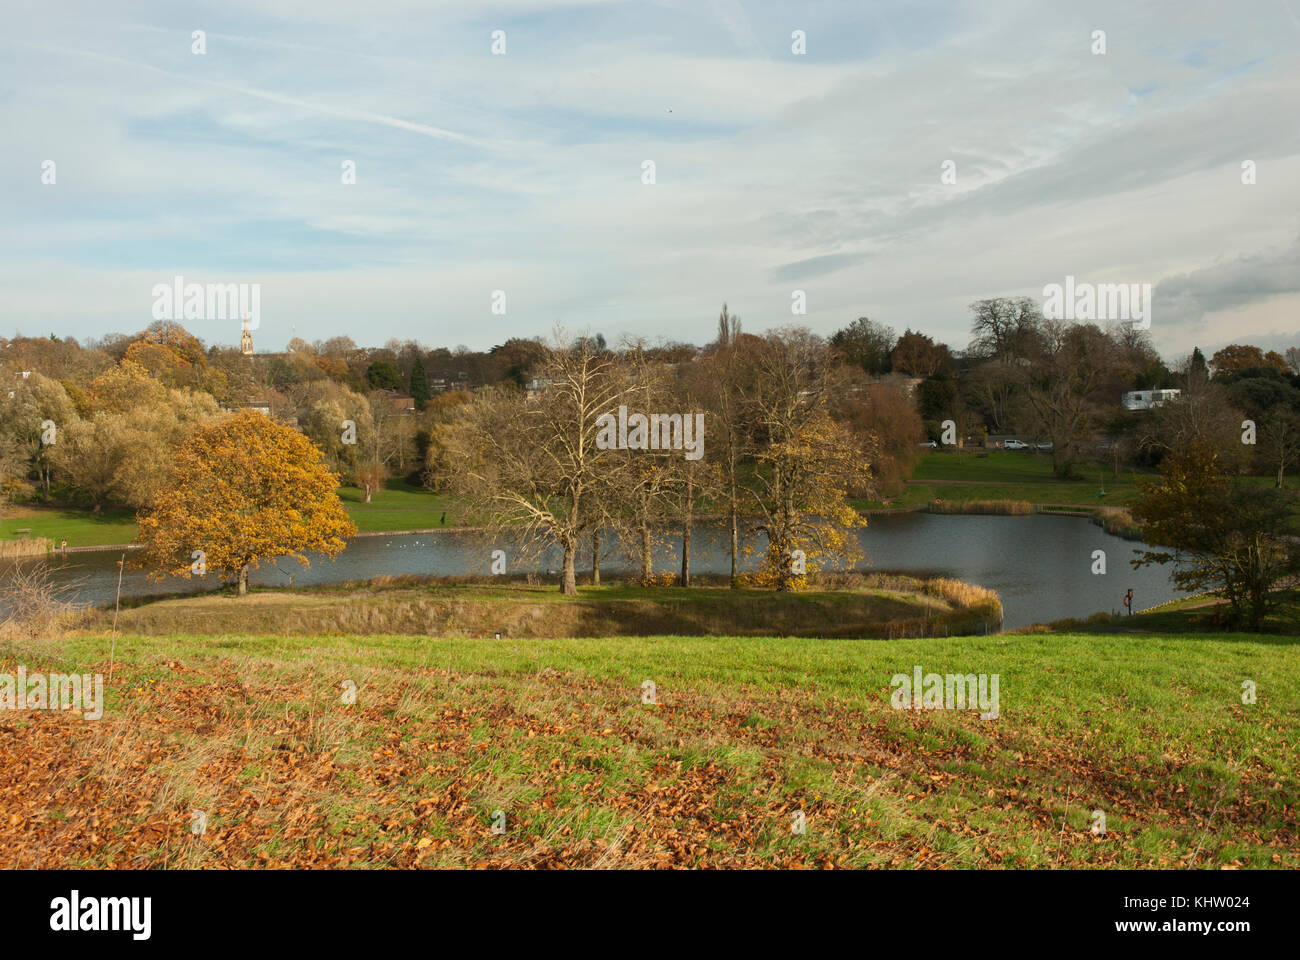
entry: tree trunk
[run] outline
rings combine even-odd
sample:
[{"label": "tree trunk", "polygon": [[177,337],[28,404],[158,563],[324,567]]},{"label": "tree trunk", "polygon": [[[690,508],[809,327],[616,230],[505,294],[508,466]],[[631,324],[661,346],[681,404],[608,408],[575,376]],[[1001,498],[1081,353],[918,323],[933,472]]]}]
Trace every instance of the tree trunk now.
[{"label": "tree trunk", "polygon": [[693,519],[693,468],[688,468],[686,492],[684,525],[683,526],[680,586],[690,588],[690,555]]},{"label": "tree trunk", "polygon": [[237,595],[242,597],[246,595],[248,590],[248,573],[249,567],[246,563],[239,570],[238,578]]},{"label": "tree trunk", "polygon": [[730,586],[733,590],[737,587],[738,571],[738,516],[735,502],[733,497],[730,513],[731,536],[730,551]]},{"label": "tree trunk", "polygon": [[371,504],[371,486],[367,483],[364,487],[364,504]]},{"label": "tree trunk", "polygon": [[642,523],[640,527],[641,549],[641,578],[643,582],[648,582],[653,575],[652,560],[651,536],[648,524]]},{"label": "tree trunk", "polygon": [[576,540],[566,540],[563,545],[564,554],[563,559],[563,570],[560,588],[560,592],[567,596],[577,596],[575,568]]},{"label": "tree trunk", "polygon": [[600,585],[600,569],[599,560],[600,538],[599,530],[593,530],[591,537],[592,555],[592,571],[591,575],[592,585]]}]

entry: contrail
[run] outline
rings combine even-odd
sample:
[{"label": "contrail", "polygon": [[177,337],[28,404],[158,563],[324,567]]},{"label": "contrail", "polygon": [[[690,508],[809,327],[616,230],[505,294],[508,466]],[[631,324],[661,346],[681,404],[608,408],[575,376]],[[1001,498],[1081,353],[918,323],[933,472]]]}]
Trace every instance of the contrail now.
[{"label": "contrail", "polygon": [[393,127],[433,138],[453,141],[486,149],[488,145],[482,141],[456,132],[379,113],[317,103],[264,90],[240,86],[177,73],[147,64],[96,52],[45,44],[29,44],[24,46],[152,71],[174,79],[230,91],[284,105],[297,107],[310,111]]}]

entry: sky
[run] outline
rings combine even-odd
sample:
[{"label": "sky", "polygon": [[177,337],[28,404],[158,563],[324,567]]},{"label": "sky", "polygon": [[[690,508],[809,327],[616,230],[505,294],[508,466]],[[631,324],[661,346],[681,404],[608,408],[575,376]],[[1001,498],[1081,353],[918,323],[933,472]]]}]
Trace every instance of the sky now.
[{"label": "sky", "polygon": [[[259,283],[258,350],[345,335],[368,347],[393,339],[475,348],[556,331],[703,344],[713,339],[723,301],[752,334],[795,322],[827,336],[861,315],[965,348],[973,299],[1043,294],[1044,285],[1075,281],[1152,285],[1151,337],[1167,359],[1244,340],[1277,350],[1300,344],[1300,0],[1121,2],[870,0],[506,3],[429,0],[119,0],[7,0],[0,52],[0,333],[94,338],[152,323],[157,283]],[[208,343],[239,343],[239,322],[205,317],[184,324]]]}]

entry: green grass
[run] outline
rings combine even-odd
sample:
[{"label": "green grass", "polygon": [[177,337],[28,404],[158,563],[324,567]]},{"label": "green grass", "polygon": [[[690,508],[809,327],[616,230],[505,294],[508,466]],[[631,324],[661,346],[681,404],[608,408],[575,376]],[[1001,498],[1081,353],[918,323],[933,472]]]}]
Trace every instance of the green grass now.
[{"label": "green grass", "polygon": [[[19,505],[6,509],[0,519],[0,539],[18,539],[18,529],[29,528],[31,538],[47,537],[57,545],[65,537],[71,546],[115,546],[131,542],[137,533],[134,511],[124,508],[108,508],[95,515],[85,508]],[[446,527],[460,522],[460,509],[449,497],[429,492],[404,480],[389,480],[386,489],[374,495],[371,504],[364,504],[362,492],[357,488],[343,487],[337,492],[359,532],[438,528],[444,512]]]},{"label": "green grass", "polygon": [[[417,636],[118,636],[116,673],[103,722],[59,725],[43,714],[11,735],[26,809],[40,823],[0,843],[8,867],[42,855],[44,849],[77,849],[85,866],[498,866],[1195,867],[1300,867],[1295,805],[1300,802],[1300,648],[1294,638],[1254,636],[1087,635],[1073,632],[892,641],[668,636],[485,641]],[[1000,717],[984,721],[971,711],[891,709],[891,676],[926,671],[1000,675]],[[87,670],[106,665],[108,638],[82,635],[57,651]],[[203,844],[187,836],[190,809],[210,810],[213,824]],[[356,704],[341,705],[337,688],[344,679],[357,683]],[[1089,833],[1094,809],[1106,814],[1106,836]],[[115,825],[111,839],[87,825],[91,815]],[[1257,703],[1241,703],[1242,681],[1256,684]],[[490,832],[494,809],[507,815],[506,833]],[[41,806],[42,775],[61,788]],[[805,812],[807,833],[790,831],[794,812]],[[56,762],[33,759],[57,741]],[[654,684],[656,703],[642,702],[646,680]]]},{"label": "green grass", "polygon": [[[388,481],[384,490],[373,495],[371,504],[365,504],[362,491],[353,487],[340,487],[339,494],[353,522],[360,532],[371,532],[437,528],[444,525],[451,526],[459,522],[461,515],[458,505],[448,496],[432,493],[405,480],[397,479]],[[445,512],[445,524],[440,523]]]},{"label": "green grass", "polygon": [[1060,480],[1053,476],[1050,455],[1025,451],[936,452],[925,454],[902,494],[888,502],[862,500],[854,503],[861,509],[920,509],[939,499],[947,501],[1003,500],[1022,501],[1047,506],[1129,506],[1137,500],[1136,478],[1132,471],[1122,469],[1118,478],[1114,476],[1113,465],[1095,462],[1079,465],[1076,479]]},{"label": "green grass", "polygon": [[29,528],[31,538],[45,537],[53,541],[56,546],[66,537],[70,547],[96,545],[114,546],[129,543],[136,535],[135,513],[126,508],[107,508],[96,515],[85,508],[23,506],[9,507],[0,518],[0,539],[19,539],[18,529]]}]

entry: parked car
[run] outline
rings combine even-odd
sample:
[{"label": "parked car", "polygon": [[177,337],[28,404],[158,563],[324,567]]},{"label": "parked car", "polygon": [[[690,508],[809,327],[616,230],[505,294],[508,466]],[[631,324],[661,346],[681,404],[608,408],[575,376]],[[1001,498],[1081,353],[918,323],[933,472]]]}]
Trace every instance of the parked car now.
[{"label": "parked car", "polygon": [[1037,449],[1041,451],[1051,451],[1055,448],[1053,442],[1049,442],[1051,441],[1037,444]]},{"label": "parked car", "polygon": [[937,448],[937,443],[932,440],[919,443],[919,446],[925,448]]},{"label": "parked car", "polygon": [[1003,445],[1004,449],[1013,450],[1026,450],[1030,449],[1029,444],[1015,439],[1007,439]]}]

